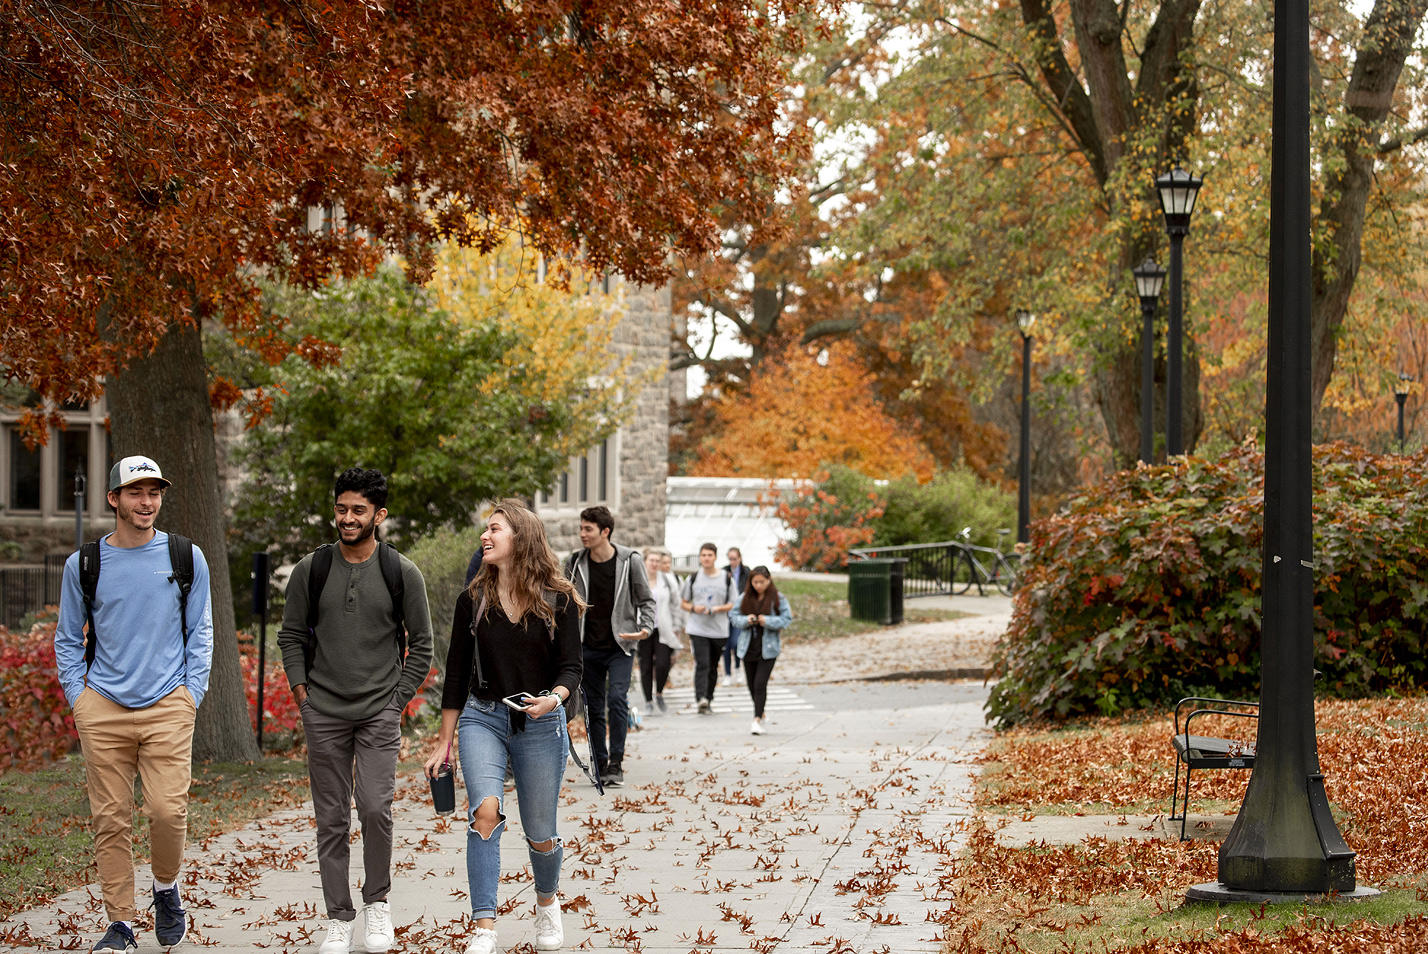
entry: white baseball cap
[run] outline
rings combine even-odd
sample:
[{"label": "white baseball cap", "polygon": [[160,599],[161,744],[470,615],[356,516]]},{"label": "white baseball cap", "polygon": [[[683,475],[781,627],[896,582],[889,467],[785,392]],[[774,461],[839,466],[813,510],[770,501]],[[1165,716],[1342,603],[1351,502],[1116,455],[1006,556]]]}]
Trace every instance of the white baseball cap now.
[{"label": "white baseball cap", "polygon": [[157,463],[150,458],[142,456],[132,456],[124,458],[115,464],[111,470],[109,480],[109,491],[116,491],[122,487],[143,479],[156,479],[164,489],[171,486],[171,482],[164,478]]}]

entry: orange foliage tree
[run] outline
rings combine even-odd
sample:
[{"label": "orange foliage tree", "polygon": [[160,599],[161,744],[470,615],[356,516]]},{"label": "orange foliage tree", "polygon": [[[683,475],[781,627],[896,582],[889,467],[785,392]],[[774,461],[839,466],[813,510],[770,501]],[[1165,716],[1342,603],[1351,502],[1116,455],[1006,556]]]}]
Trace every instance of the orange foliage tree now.
[{"label": "orange foliage tree", "polygon": [[702,447],[689,473],[698,476],[811,477],[829,464],[841,464],[872,477],[890,478],[912,473],[924,481],[932,476],[933,459],[923,446],[899,427],[877,400],[874,378],[847,343],[839,342],[823,350],[794,347],[769,364],[741,395],[717,404],[718,425]]},{"label": "orange foliage tree", "polygon": [[[0,0],[0,371],[60,404],[107,393],[116,455],[141,452],[157,456],[174,483],[164,522],[202,545],[213,569],[216,640],[213,680],[195,734],[195,756],[239,759],[256,755],[243,700],[209,395],[234,400],[236,388],[208,380],[199,324],[219,319],[242,341],[276,362],[294,350],[330,360],[321,343],[298,339],[260,308],[256,281],[264,274],[301,286],[317,286],[336,274],[367,273],[390,252],[400,254],[417,282],[428,277],[438,240],[490,250],[514,229],[545,254],[580,256],[591,266],[647,283],[663,278],[671,250],[708,252],[717,236],[711,208],[720,200],[753,210],[782,179],[788,127],[777,124],[786,55],[799,41],[789,17],[804,1],[711,0],[676,5],[650,0],[418,2],[304,4],[259,0]],[[42,440],[59,419],[43,413],[31,421],[31,436]],[[309,217],[317,207],[329,210],[315,230]]]}]

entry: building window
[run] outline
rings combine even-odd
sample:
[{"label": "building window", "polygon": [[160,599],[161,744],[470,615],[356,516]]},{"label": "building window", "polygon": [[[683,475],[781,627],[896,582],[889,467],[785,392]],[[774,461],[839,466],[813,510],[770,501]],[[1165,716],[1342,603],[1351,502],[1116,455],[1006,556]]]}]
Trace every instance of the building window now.
[{"label": "building window", "polygon": [[608,500],[608,439],[602,442],[597,450],[591,453],[598,453],[598,500],[603,501]]},{"label": "building window", "polygon": [[57,479],[56,506],[57,511],[73,513],[74,509],[75,473],[81,469],[87,476],[88,472],[89,444],[89,427],[81,430],[67,429],[60,433],[58,450],[59,464],[55,475]]},{"label": "building window", "polygon": [[610,438],[591,448],[586,454],[571,459],[569,468],[554,481],[549,491],[541,494],[537,500],[544,506],[565,510],[578,509],[602,503],[614,510],[618,508],[619,485],[618,476],[618,438]]},{"label": "building window", "polygon": [[9,510],[39,511],[41,506],[41,478],[42,448],[28,449],[18,428],[9,428],[10,462]]}]

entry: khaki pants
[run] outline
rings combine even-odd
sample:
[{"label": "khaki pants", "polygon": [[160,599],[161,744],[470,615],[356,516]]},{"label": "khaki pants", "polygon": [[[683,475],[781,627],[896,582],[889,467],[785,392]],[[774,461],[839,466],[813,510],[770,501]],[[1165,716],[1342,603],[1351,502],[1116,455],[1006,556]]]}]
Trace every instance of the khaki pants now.
[{"label": "khaki pants", "polygon": [[144,811],[150,822],[150,857],[154,879],[165,884],[178,879],[185,845],[193,731],[196,707],[186,687],[180,687],[148,709],[130,709],[116,704],[92,688],[86,688],[75,702],[74,717],[85,760],[99,878],[109,921],[132,921],[136,914],[132,830],[135,776],[142,778]]}]

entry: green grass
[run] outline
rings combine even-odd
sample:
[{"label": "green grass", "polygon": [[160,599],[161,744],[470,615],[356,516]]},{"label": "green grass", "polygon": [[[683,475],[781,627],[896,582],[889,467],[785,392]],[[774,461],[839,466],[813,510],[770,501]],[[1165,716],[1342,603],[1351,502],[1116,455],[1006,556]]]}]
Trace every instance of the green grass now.
[{"label": "green grass", "polygon": [[1428,908],[1414,890],[1386,890],[1377,898],[1355,902],[1265,905],[1185,903],[1183,891],[1165,889],[1157,898],[1131,893],[1098,895],[1092,903],[1056,905],[1052,919],[1059,929],[1018,930],[1016,903],[1014,899],[988,923],[992,935],[1015,932],[1019,950],[1032,954],[1059,954],[1066,951],[1119,951],[1154,937],[1193,946],[1197,950],[1229,952],[1240,948],[1213,944],[1218,936],[1248,928],[1262,936],[1278,935],[1295,924],[1312,931],[1362,921],[1394,926],[1409,917],[1423,915]]},{"label": "green grass", "polygon": [[[64,761],[35,771],[11,771],[0,777],[0,920],[22,910],[43,904],[53,897],[96,880],[83,758],[73,755]],[[188,837],[191,847],[202,839],[238,828],[277,809],[303,802],[308,792],[305,762],[275,754],[255,763],[216,763],[195,765],[190,797]],[[147,819],[136,809],[134,829],[135,856],[138,861],[147,860]]]},{"label": "green grass", "polygon": [[[788,598],[796,621],[782,640],[788,644],[854,635],[884,629],[879,623],[849,618],[846,583],[833,581],[789,579],[775,580],[780,592]],[[912,623],[952,620],[974,615],[953,610],[918,607],[916,601],[905,602],[905,622]]]}]

